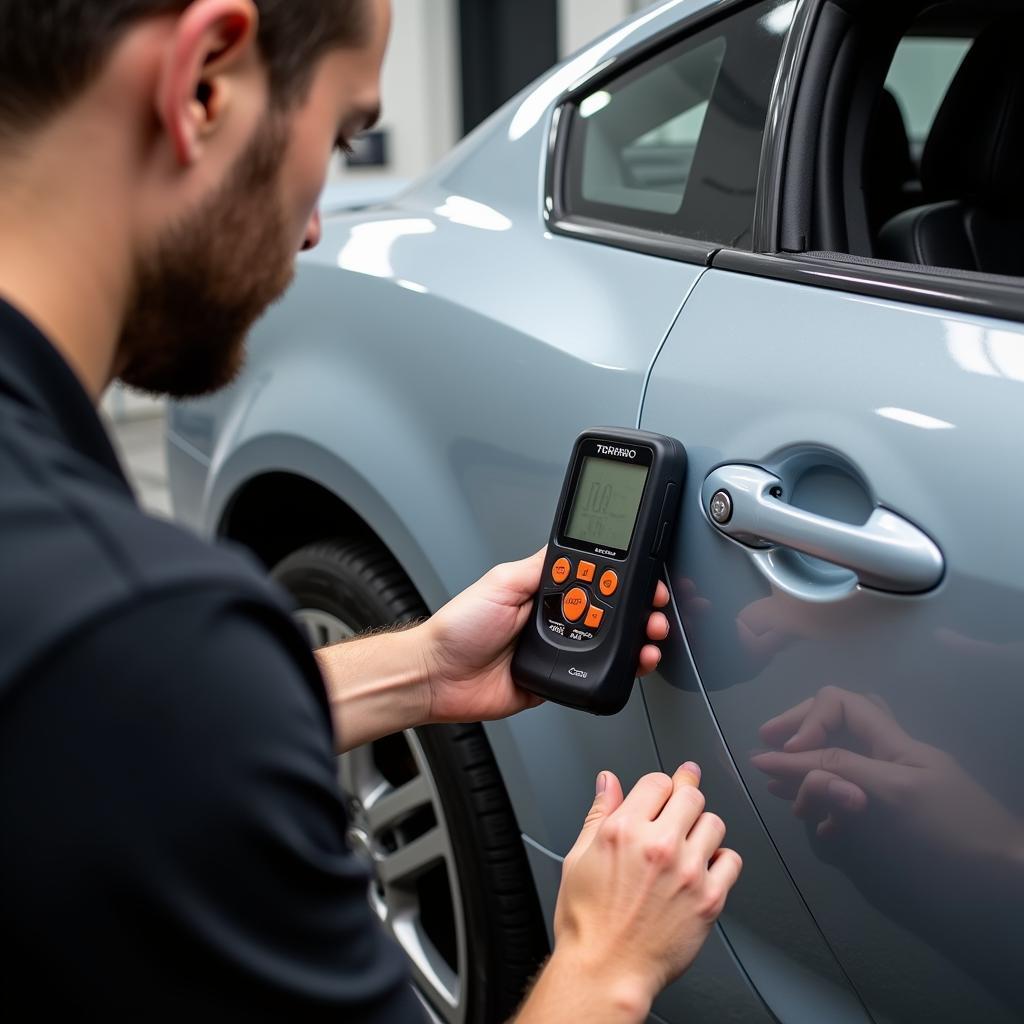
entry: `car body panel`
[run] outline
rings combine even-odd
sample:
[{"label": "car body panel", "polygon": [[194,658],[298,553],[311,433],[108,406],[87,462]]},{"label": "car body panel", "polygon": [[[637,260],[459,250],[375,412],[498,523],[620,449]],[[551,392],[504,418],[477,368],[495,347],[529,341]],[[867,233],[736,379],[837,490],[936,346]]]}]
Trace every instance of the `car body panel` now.
[{"label": "car body panel", "polygon": [[[1021,888],[986,879],[985,860],[956,859],[952,851],[962,830],[990,850],[1010,850],[1021,811],[1018,728],[1024,714],[1024,649],[1019,640],[1024,607],[1024,569],[1015,511],[1024,500],[1019,447],[1024,421],[1024,332],[1019,325],[713,270],[701,278],[662,353],[649,384],[642,426],[683,438],[691,465],[669,572],[702,688],[745,786],[812,914],[877,1020],[1017,1020],[1022,1005],[1014,951],[1020,948]],[[879,699],[906,734],[945,753],[980,786],[975,800],[950,785],[947,825],[935,831],[914,802],[885,815],[882,793],[868,795],[876,810],[823,840],[766,786],[769,780],[751,761],[763,724],[828,685]],[[849,523],[863,522],[869,509],[880,504],[912,520],[940,546],[947,567],[942,583],[926,594],[896,596],[852,584],[848,573],[785,552],[757,553],[717,533],[700,503],[704,478],[721,463],[750,463],[777,472],[794,504]],[[667,691],[681,681],[647,686],[654,730],[663,759],[692,752],[684,702]],[[875,753],[885,779],[902,779],[899,768]],[[1005,819],[986,809],[988,795],[1009,811]],[[738,892],[725,917],[726,932],[743,898]],[[833,742],[860,752],[851,736]]]},{"label": "car body panel", "polygon": [[[1008,1019],[988,980],[958,966],[949,926],[885,907],[876,883],[900,861],[875,833],[822,848],[749,763],[761,723],[829,683],[883,694],[907,730],[955,756],[1002,799],[1014,799],[1012,735],[1021,710],[1014,686],[1022,660],[1011,629],[1020,620],[1022,565],[1008,517],[990,509],[1021,503],[1019,329],[991,320],[758,278],[549,233],[544,216],[546,159],[554,109],[567,91],[642,47],[728,10],[732,3],[672,0],[650,8],[558,66],[482,125],[430,173],[379,209],[326,216],[322,245],[300,258],[295,289],[255,330],[244,377],[221,395],[172,407],[168,453],[177,514],[207,534],[222,533],[231,504],[252,480],[283,470],[319,484],[370,525],[433,610],[497,561],[524,556],[546,540],[573,436],[597,422],[642,427],[678,436],[690,452],[688,484],[668,573],[676,614],[662,667],[637,688],[620,716],[602,720],[550,705],[486,728],[524,838],[542,905],[552,914],[561,863],[591,802],[596,771],[614,769],[627,787],[641,774],[697,758],[711,806],[724,817],[747,866],[720,925],[692,971],[661,997],[655,1020],[813,1021],[920,1020]],[[950,570],[931,594],[901,598],[862,590],[820,563],[754,554],[716,532],[699,498],[707,472],[725,462],[753,462],[789,475],[811,468],[799,500],[851,522],[877,499],[910,518],[939,543]],[[985,953],[985,924],[977,911],[960,916],[975,948]],[[736,627],[757,624],[753,654]],[[908,860],[921,868],[928,845]],[[859,856],[860,876],[842,858]]]}]

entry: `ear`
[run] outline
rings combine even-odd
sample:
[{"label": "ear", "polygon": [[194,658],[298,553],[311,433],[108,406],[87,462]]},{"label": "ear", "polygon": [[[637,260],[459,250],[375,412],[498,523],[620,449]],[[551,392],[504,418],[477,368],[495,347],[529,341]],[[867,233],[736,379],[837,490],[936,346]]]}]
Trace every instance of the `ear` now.
[{"label": "ear", "polygon": [[253,0],[194,0],[177,19],[176,27],[161,66],[156,99],[158,117],[171,142],[176,160],[184,168],[198,160],[204,142],[222,120],[229,105],[232,75],[253,58],[259,15]]}]

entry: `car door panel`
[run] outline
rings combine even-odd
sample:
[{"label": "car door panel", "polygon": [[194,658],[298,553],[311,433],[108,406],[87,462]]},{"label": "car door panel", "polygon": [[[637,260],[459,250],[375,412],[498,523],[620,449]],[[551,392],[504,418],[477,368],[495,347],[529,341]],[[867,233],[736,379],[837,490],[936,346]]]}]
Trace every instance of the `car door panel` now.
[{"label": "car door panel", "polygon": [[825,1020],[839,1024],[863,1024],[869,1019],[794,886],[751,801],[694,670],[679,614],[687,606],[682,589],[676,585],[669,638],[663,644],[663,660],[657,671],[641,683],[663,770],[670,772],[686,758],[700,763],[707,808],[723,818],[728,830],[725,844],[741,854],[745,865],[740,881],[731,893],[721,923],[721,933],[774,1017],[790,1024],[811,1024]]},{"label": "car door panel", "polygon": [[[680,437],[689,449],[690,471],[669,571],[700,685],[751,799],[813,917],[876,1020],[1018,1020],[1023,1003],[1015,965],[1024,877],[1011,855],[1024,836],[1017,733],[1024,709],[1020,623],[1024,609],[1024,564],[1015,523],[1024,492],[1019,446],[1024,417],[1024,331],[1010,323],[715,270],[701,278],[663,349],[649,384],[641,426]],[[857,528],[879,507],[917,527],[941,552],[944,576],[918,593],[888,593],[862,584],[851,570],[781,545],[742,543],[712,526],[708,477],[722,465],[747,466],[778,478],[783,504]],[[689,757],[684,672],[645,687],[662,759]],[[831,717],[798,762],[775,749],[809,711],[797,710],[762,734],[762,725],[811,699]],[[862,785],[858,807],[838,807],[826,786],[854,774]],[[827,773],[806,781],[803,821],[792,810],[812,764]]]}]

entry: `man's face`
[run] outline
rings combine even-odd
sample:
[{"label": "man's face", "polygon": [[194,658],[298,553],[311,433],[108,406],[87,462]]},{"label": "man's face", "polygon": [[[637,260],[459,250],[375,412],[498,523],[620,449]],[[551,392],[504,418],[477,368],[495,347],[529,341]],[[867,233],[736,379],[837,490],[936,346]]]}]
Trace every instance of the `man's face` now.
[{"label": "man's face", "polygon": [[316,208],[333,147],[346,142],[376,119],[379,103],[379,77],[390,26],[390,0],[366,0],[374,8],[371,38],[365,47],[332,51],[320,61],[309,92],[299,106],[284,112],[269,112],[223,182],[206,198],[163,233],[141,260],[134,295],[120,340],[121,380],[135,388],[180,399],[214,392],[232,381],[243,365],[246,333],[267,307],[284,293],[293,279],[295,251],[318,244],[321,226]]}]

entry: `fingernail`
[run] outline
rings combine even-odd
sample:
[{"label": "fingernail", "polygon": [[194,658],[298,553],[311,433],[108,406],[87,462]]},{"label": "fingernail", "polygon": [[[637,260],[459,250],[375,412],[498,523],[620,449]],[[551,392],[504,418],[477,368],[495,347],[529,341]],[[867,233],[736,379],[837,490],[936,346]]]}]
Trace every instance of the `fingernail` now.
[{"label": "fingernail", "polygon": [[598,774],[596,781],[596,795],[599,796],[604,792],[607,786],[607,780],[605,772],[602,772]]},{"label": "fingernail", "polygon": [[847,809],[855,809],[860,804],[860,791],[851,784],[841,780],[833,779],[828,782],[827,791],[829,796],[839,805]]},{"label": "fingernail", "polygon": [[694,775],[699,780],[701,777],[701,771],[700,767],[696,762],[689,761],[682,764],[682,770],[686,771]]}]

